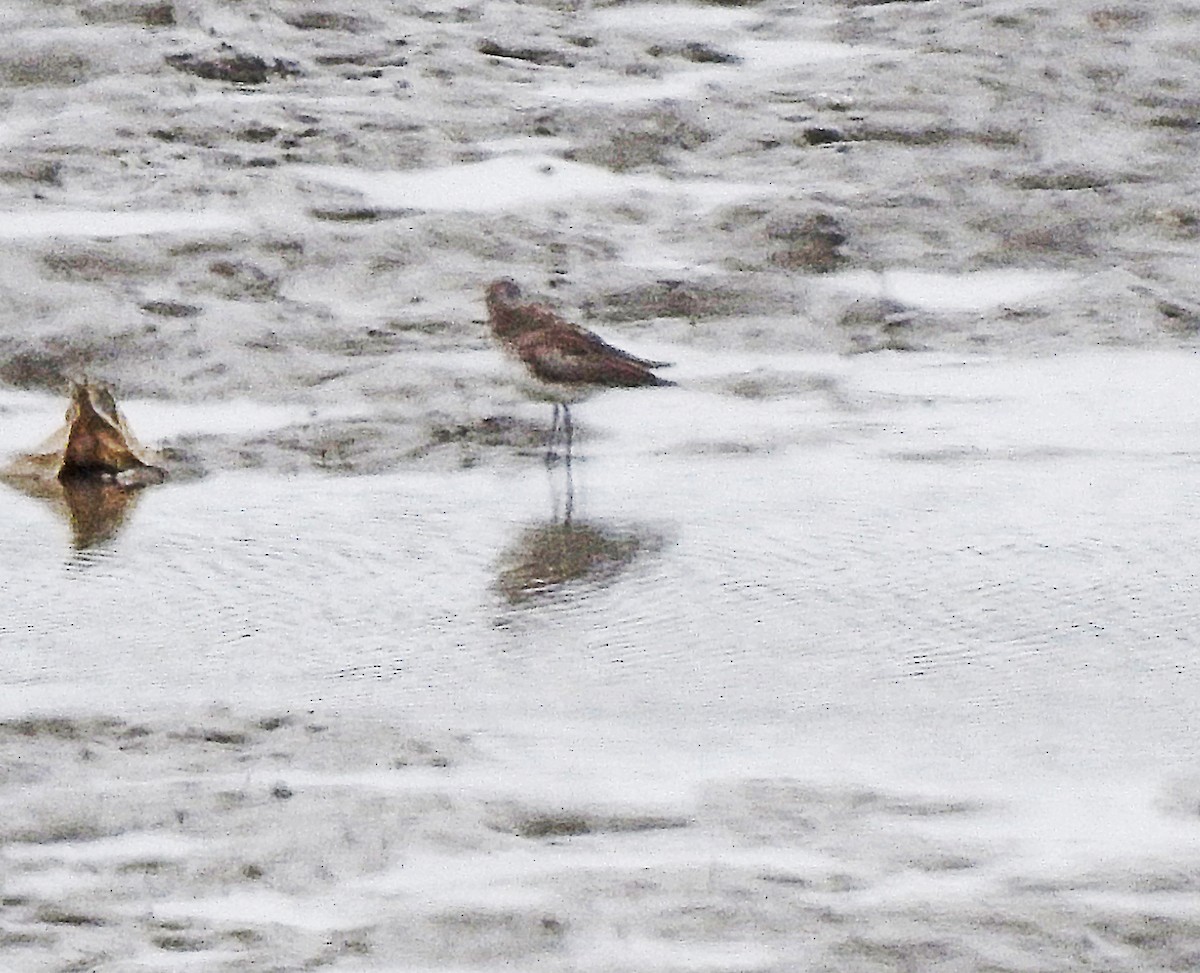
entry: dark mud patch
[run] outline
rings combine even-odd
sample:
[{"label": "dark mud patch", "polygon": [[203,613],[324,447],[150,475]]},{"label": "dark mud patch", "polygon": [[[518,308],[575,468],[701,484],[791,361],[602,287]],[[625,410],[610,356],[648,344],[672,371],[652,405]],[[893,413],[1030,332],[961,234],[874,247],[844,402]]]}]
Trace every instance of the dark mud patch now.
[{"label": "dark mud patch", "polygon": [[1200,955],[1200,923],[1195,920],[1158,915],[1148,911],[1129,915],[1117,916],[1090,923],[1089,928],[1100,941],[1133,949],[1150,967],[1172,970],[1189,969]]},{"label": "dark mud patch", "polygon": [[742,63],[742,58],[720,50],[706,43],[700,42],[688,42],[681,44],[653,45],[646,50],[651,57],[678,57],[693,63],[734,65]]},{"label": "dark mud patch", "polygon": [[477,49],[481,54],[491,57],[528,62],[537,65],[567,68],[574,67],[574,61],[562,52],[554,49],[509,44],[489,39],[480,42]]},{"label": "dark mud patch", "polygon": [[419,349],[427,347],[431,338],[452,340],[459,329],[455,323],[436,319],[414,319],[405,321],[388,320],[379,326],[370,326],[357,333],[349,333],[339,336],[331,336],[321,341],[320,350],[355,358],[390,355],[404,349]]},{"label": "dark mud patch", "polygon": [[[742,315],[759,314],[784,308],[788,298],[772,293],[773,287],[793,279],[793,274],[822,275],[853,265],[862,259],[855,242],[856,230],[848,213],[830,208],[791,204],[765,205],[758,203],[742,203],[723,208],[709,218],[713,229],[725,239],[722,262],[724,268],[737,274],[722,281],[710,280],[709,285],[735,286],[750,298],[740,311]],[[774,273],[775,279],[768,278],[765,273]]]},{"label": "dark mud patch", "polygon": [[216,290],[219,295],[230,300],[273,301],[280,297],[281,279],[280,275],[267,271],[253,262],[242,260],[218,260],[209,264],[208,271],[218,282]]},{"label": "dark mud patch", "polygon": [[950,963],[967,964],[978,958],[970,951],[959,948],[952,943],[936,940],[893,939],[883,937],[868,937],[852,936],[834,948],[834,953],[844,961],[866,963],[868,969],[891,969],[920,970],[936,968]]},{"label": "dark mud patch", "polygon": [[687,828],[693,823],[690,819],[681,817],[646,815],[606,815],[589,812],[560,810],[552,812],[542,812],[519,809],[508,809],[499,812],[489,826],[495,830],[526,839],[551,839],[592,835],[634,833]]},{"label": "dark mud patch", "polygon": [[61,187],[64,165],[61,160],[39,160],[35,159],[22,162],[15,166],[0,169],[0,182],[12,184],[26,182],[47,187]]},{"label": "dark mud patch", "polygon": [[411,739],[404,741],[394,749],[388,765],[393,769],[400,769],[421,767],[444,769],[458,764],[461,751],[456,752],[421,739]]},{"label": "dark mud patch", "polygon": [[139,874],[148,876],[167,875],[177,870],[178,866],[174,863],[163,860],[132,860],[117,867],[120,874]]},{"label": "dark mud patch", "polygon": [[210,743],[224,746],[242,748],[250,743],[251,737],[243,731],[223,728],[192,728],[172,735],[180,741],[203,743]]},{"label": "dark mud patch", "polygon": [[79,739],[85,733],[76,721],[60,718],[49,717],[41,719],[32,719],[0,723],[0,734],[27,737],[49,737],[57,739]]},{"label": "dark mud patch", "polygon": [[54,907],[45,907],[38,910],[35,914],[35,921],[50,925],[82,927],[98,927],[106,925],[105,919],[95,915],[85,913],[69,911]]},{"label": "dark mud patch", "polygon": [[441,962],[454,965],[467,964],[511,963],[516,957],[527,957],[534,962],[549,960],[562,950],[569,930],[569,923],[550,913],[526,910],[473,908],[461,911],[444,912],[433,917],[432,924],[438,943],[436,954]]},{"label": "dark mud patch", "polygon": [[[60,800],[60,805],[45,809],[33,820],[16,818],[7,822],[0,833],[3,840],[17,844],[44,846],[71,845],[91,842],[112,837],[126,830],[122,824],[108,820],[99,809],[61,806],[67,802]],[[79,750],[67,757],[74,766],[85,766],[91,758],[86,759],[81,755],[90,751]],[[67,795],[61,795],[68,801]]]},{"label": "dark mud patch", "polygon": [[1162,328],[1166,331],[1173,334],[1190,337],[1200,334],[1200,304],[1194,304],[1186,305],[1172,301],[1160,300],[1157,305],[1157,309],[1162,319]]},{"label": "dark mud patch", "polygon": [[960,872],[971,870],[980,867],[980,862],[976,859],[967,855],[941,854],[919,855],[912,860],[911,865],[916,870],[929,873]]},{"label": "dark mud patch", "polygon": [[837,321],[837,326],[847,334],[850,350],[860,353],[883,351],[914,352],[928,349],[923,339],[929,332],[939,330],[939,322],[932,315],[918,311],[894,300],[863,298],[855,301],[842,312]]},{"label": "dark mud patch", "polygon": [[49,277],[54,279],[95,283],[112,280],[119,281],[144,279],[153,276],[159,276],[165,271],[159,264],[130,254],[123,254],[110,247],[101,248],[82,247],[58,249],[42,256],[42,263]]},{"label": "dark mud patch", "polygon": [[187,937],[176,935],[168,935],[151,938],[151,943],[161,950],[172,952],[199,952],[210,948],[210,944],[202,938]]},{"label": "dark mud patch", "polygon": [[537,450],[544,450],[548,431],[542,423],[514,417],[501,415],[484,417],[477,420],[461,422],[447,421],[435,422],[428,431],[428,442],[409,454],[412,458],[423,458],[448,448],[456,450],[463,466],[474,465],[480,458],[481,451],[503,448],[516,450],[527,454]]},{"label": "dark mud patch", "polygon": [[89,25],[120,24],[131,24],[144,27],[170,27],[176,24],[175,10],[173,3],[155,2],[140,3],[134,2],[113,2],[86,5],[80,8],[78,13],[82,22]]},{"label": "dark mud patch", "polygon": [[345,208],[315,209],[310,211],[310,215],[315,219],[332,223],[373,223],[401,218],[412,215],[412,211],[401,209],[384,209],[369,207],[349,207]]},{"label": "dark mud patch", "polygon": [[0,54],[0,86],[15,88],[31,88],[42,87],[61,88],[83,85],[98,72],[91,59],[80,53],[64,50],[47,49],[34,52]]},{"label": "dark mud patch", "polygon": [[1107,188],[1120,181],[1128,181],[1131,177],[1122,177],[1085,169],[1068,168],[1026,174],[1016,177],[1015,184],[1019,189],[1037,191],[1074,192]]},{"label": "dark mud patch", "polygon": [[368,78],[378,79],[384,76],[383,69],[405,67],[409,63],[407,58],[383,51],[367,52],[354,51],[321,55],[316,58],[316,63],[322,66],[345,67],[355,67],[369,69],[361,71],[344,71],[341,75],[349,80],[360,80]]},{"label": "dark mud patch", "polygon": [[768,369],[761,369],[738,377],[725,387],[727,394],[752,401],[768,401],[800,397],[817,396],[832,404],[843,408],[848,407],[848,400],[839,380],[835,376],[820,374],[805,374],[774,372]]},{"label": "dark mud patch", "polygon": [[339,475],[366,475],[386,472],[413,460],[437,454],[437,446],[445,443],[424,441],[421,428],[400,416],[384,418],[350,418],[283,427],[268,434],[234,435],[217,434],[185,435],[173,439],[159,450],[160,461],[169,469],[173,480],[198,479],[216,471],[247,470],[268,470],[278,473],[316,472]]},{"label": "dark mud patch", "polygon": [[688,455],[700,457],[740,457],[761,456],[770,451],[770,445],[765,443],[754,444],[738,440],[724,440],[708,439],[695,441],[686,445],[682,451]]},{"label": "dark mud patch", "polygon": [[297,64],[280,59],[268,60],[259,56],[232,51],[208,56],[190,53],[167,55],[165,59],[166,63],[177,70],[205,80],[218,81],[243,85],[262,85],[274,79],[286,79],[300,76],[302,72]]},{"label": "dark mud patch", "polygon": [[[805,893],[816,893],[826,896],[841,896],[852,893],[863,892],[872,886],[868,877],[837,871],[830,873],[815,872],[800,874],[783,871],[767,871],[756,876],[757,880],[763,882],[784,887],[790,891],[799,891]],[[834,924],[842,921],[829,914],[827,921]]]},{"label": "dark mud patch", "polygon": [[910,148],[943,148],[957,145],[974,146],[1002,150],[1017,148],[1024,144],[1024,136],[1017,130],[987,128],[973,129],[933,125],[886,126],[866,124],[849,124],[841,126],[811,126],[803,129],[798,141],[801,145],[816,146],[843,143],[884,143]]},{"label": "dark mud patch", "polygon": [[141,310],[154,316],[175,319],[185,319],[200,315],[203,310],[200,306],[169,300],[152,300],[140,304]]},{"label": "dark mud patch", "polygon": [[18,948],[19,947],[36,945],[49,947],[57,941],[57,937],[51,932],[13,931],[0,931],[0,947]]},{"label": "dark mud patch", "polygon": [[743,314],[759,303],[751,293],[729,285],[683,280],[663,280],[603,294],[595,303],[585,306],[591,316],[614,322],[644,321],[653,318],[678,318],[695,321]]},{"label": "dark mud patch", "polygon": [[562,154],[564,158],[602,167],[620,173],[650,167],[670,166],[677,153],[693,152],[712,140],[714,135],[698,116],[679,106],[667,106],[631,112],[615,119],[592,118],[591,124],[586,124],[586,115],[582,115],[572,127],[578,132],[591,132],[590,137],[578,142]]},{"label": "dark mud patch", "polygon": [[334,31],[352,33],[365,33],[377,27],[377,22],[365,17],[329,10],[308,10],[284,15],[284,21],[289,25],[299,30],[310,31]]},{"label": "dark mud patch", "polygon": [[270,126],[249,126],[236,132],[235,136],[238,140],[258,144],[273,141],[280,133],[280,129]]},{"label": "dark mud patch", "polygon": [[773,217],[764,229],[770,251],[768,260],[771,264],[789,270],[797,270],[810,273],[829,273],[844,266],[849,258],[845,250],[849,237],[848,231],[837,218],[828,213],[819,212],[788,218]]},{"label": "dark mud patch", "polygon": [[713,796],[712,808],[743,833],[756,834],[763,840],[775,840],[790,844],[806,841],[805,835],[813,836],[864,827],[867,820],[903,822],[952,818],[979,813],[985,809],[982,805],[966,801],[913,798],[867,789],[824,788],[781,780],[745,782],[733,793]]},{"label": "dark mud patch", "polygon": [[58,741],[74,741],[111,736],[122,738],[133,733],[136,728],[131,727],[122,720],[102,718],[98,719],[78,719],[63,717],[46,716],[42,717],[0,722],[0,737],[22,737],[30,739],[48,739]]},{"label": "dark mud patch", "polygon": [[[966,447],[896,451],[889,456],[898,462],[925,464],[954,464],[977,463],[990,457],[988,451],[982,449]],[[1006,453],[1006,458],[1012,458]]]},{"label": "dark mud patch", "polygon": [[282,455],[293,457],[288,465],[295,468],[298,462],[304,466],[324,472],[354,475],[383,472],[393,468],[400,463],[408,451],[411,433],[402,437],[400,431],[404,426],[371,419],[350,419],[289,428],[271,436],[252,439],[246,444],[250,450],[260,451],[258,465],[270,468],[278,464]]},{"label": "dark mud patch", "polygon": [[1016,219],[999,224],[995,227],[1000,243],[996,251],[996,265],[1007,266],[1019,260],[1038,259],[1045,265],[1066,266],[1076,265],[1084,258],[1092,257],[1097,253],[1104,230],[1095,220],[1041,215],[1037,220]]}]

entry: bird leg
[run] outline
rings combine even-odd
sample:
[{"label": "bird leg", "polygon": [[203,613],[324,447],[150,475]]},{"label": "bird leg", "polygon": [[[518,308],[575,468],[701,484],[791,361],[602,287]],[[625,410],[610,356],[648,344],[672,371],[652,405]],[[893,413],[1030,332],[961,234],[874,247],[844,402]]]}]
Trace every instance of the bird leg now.
[{"label": "bird leg", "polygon": [[572,458],[571,445],[573,433],[573,426],[571,422],[569,410],[564,405],[566,439],[565,466],[564,526],[570,527],[573,515],[575,495],[572,467]]},{"label": "bird leg", "polygon": [[557,402],[553,404],[553,416],[552,425],[546,441],[546,447],[545,462],[547,467],[551,466],[557,457],[556,449],[559,426],[560,405]]},{"label": "bird leg", "polygon": [[569,472],[571,461],[573,438],[573,423],[569,407],[566,403],[562,405],[563,416],[563,430],[565,445],[565,451],[566,463]]}]

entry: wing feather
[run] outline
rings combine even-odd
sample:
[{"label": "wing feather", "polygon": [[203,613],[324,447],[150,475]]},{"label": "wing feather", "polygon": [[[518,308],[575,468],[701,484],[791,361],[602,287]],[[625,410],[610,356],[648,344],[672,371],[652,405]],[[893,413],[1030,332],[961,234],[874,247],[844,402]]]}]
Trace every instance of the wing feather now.
[{"label": "wing feather", "polygon": [[494,331],[502,340],[516,344],[523,336],[536,332],[572,333],[590,346],[596,353],[620,359],[645,369],[669,367],[670,363],[641,358],[614,346],[592,332],[567,320],[546,305],[534,302],[518,303],[505,299],[504,295],[490,292],[488,300],[489,316]]},{"label": "wing feather", "polygon": [[593,334],[573,328],[554,327],[527,331],[518,337],[515,344],[517,352],[535,376],[543,381],[570,384],[598,384],[620,387],[655,386],[672,384],[652,373],[642,360],[621,354]]}]

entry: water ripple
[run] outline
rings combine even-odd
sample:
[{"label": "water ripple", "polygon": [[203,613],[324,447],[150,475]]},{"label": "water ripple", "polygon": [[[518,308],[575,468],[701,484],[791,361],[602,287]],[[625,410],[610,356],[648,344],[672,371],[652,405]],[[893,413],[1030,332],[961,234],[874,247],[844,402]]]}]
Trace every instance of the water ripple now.
[{"label": "water ripple", "polygon": [[[1088,449],[1053,455],[1029,450],[1002,462],[984,454],[953,463],[897,463],[868,428],[856,439],[813,441],[747,454],[697,454],[656,443],[646,453],[612,435],[589,444],[586,420],[573,521],[564,519],[562,484],[538,465],[507,472],[404,473],[355,479],[224,476],[147,491],[118,535],[90,550],[72,553],[67,529],[46,506],[15,493],[1,492],[0,591],[9,609],[0,621],[5,682],[18,690],[63,687],[158,700],[249,696],[292,708],[314,700],[354,700],[469,721],[528,718],[705,727],[790,726],[836,736],[866,733],[874,747],[921,734],[967,751],[963,728],[979,728],[973,745],[1044,753],[1059,748],[1134,753],[1186,750],[1200,679],[1193,634],[1200,614],[1195,551],[1200,550],[1198,468],[1164,424],[1155,427],[1159,452]],[[1005,409],[1003,396],[952,414],[928,409],[929,422],[962,441]]]}]

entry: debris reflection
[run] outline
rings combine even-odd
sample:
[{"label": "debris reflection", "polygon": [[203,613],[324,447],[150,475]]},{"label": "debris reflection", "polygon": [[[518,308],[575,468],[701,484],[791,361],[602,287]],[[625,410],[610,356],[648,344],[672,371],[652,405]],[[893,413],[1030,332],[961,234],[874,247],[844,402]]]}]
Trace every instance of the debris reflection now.
[{"label": "debris reflection", "polygon": [[166,471],[147,462],[147,453],[138,443],[108,389],[98,384],[74,383],[65,424],[33,452],[18,457],[0,471],[0,481],[32,497],[51,503],[66,519],[71,528],[74,548],[84,550],[112,539],[121,528],[143,487],[165,481]]}]

